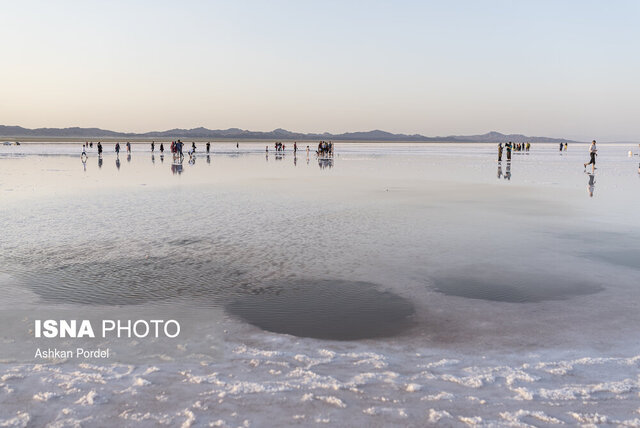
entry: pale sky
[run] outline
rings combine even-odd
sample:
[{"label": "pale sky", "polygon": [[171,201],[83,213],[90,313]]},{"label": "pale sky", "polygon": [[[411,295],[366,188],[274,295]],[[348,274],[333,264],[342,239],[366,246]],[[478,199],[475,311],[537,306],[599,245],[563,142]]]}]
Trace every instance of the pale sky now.
[{"label": "pale sky", "polygon": [[267,131],[279,128],[303,132],[342,132],[378,129],[431,136],[484,133],[489,131],[590,140],[640,140],[640,1],[480,1],[225,1],[0,1],[0,124],[30,127],[90,127],[139,132],[204,126],[213,129],[238,128]]}]

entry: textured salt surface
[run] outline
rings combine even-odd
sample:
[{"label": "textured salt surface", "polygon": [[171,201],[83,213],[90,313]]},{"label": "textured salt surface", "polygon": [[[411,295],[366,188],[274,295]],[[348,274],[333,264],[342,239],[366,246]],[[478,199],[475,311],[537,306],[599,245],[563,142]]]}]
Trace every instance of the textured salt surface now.
[{"label": "textured salt surface", "polygon": [[20,365],[0,367],[0,404],[3,410],[0,421],[9,427],[49,422],[63,426],[69,424],[105,425],[139,423],[199,426],[287,425],[322,422],[355,425],[423,425],[425,421],[456,425],[487,426],[582,424],[591,423],[639,427],[640,355],[629,357],[590,357],[547,360],[552,354],[500,359],[451,355],[420,348],[408,350],[403,356],[387,344],[377,353],[351,345],[333,345],[315,350],[313,341],[296,342],[275,335],[259,336],[248,334],[244,341],[271,342],[267,347],[252,347],[229,340],[228,358],[224,363],[191,365],[167,364],[152,367],[117,365]]}]

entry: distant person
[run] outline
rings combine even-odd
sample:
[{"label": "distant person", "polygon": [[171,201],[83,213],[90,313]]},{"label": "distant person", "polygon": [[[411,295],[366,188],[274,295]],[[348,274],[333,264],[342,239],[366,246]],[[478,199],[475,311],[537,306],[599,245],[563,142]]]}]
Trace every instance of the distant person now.
[{"label": "distant person", "polygon": [[98,156],[101,157],[102,155],[102,151],[103,151],[102,147],[101,142],[98,142],[97,144]]},{"label": "distant person", "polygon": [[236,146],[236,148],[239,149],[239,144],[237,141]]},{"label": "distant person", "polygon": [[297,151],[297,142],[294,142],[294,153],[298,152]]},{"label": "distant person", "polygon": [[83,144],[82,149],[81,158],[85,160],[86,161],[87,156],[86,152],[86,148],[85,144]]},{"label": "distant person", "polygon": [[568,144],[566,141],[564,144],[564,149],[566,152],[568,148]]},{"label": "distant person", "polygon": [[268,153],[269,149],[267,144],[266,149],[266,153]]},{"label": "distant person", "polygon": [[162,142],[160,145],[160,149],[159,149],[161,153],[162,155],[164,151],[164,147]]},{"label": "distant person", "polygon": [[206,153],[209,154],[210,152],[210,142],[207,142],[206,145]]},{"label": "distant person", "polygon": [[560,141],[559,147],[559,151],[563,151],[564,144],[561,142]]},{"label": "distant person", "polygon": [[509,161],[511,160],[512,148],[512,143],[510,142],[506,144],[507,156],[507,161]]},{"label": "distant person", "polygon": [[120,147],[119,143],[117,142],[115,146],[115,150],[117,155],[119,155]]},{"label": "distant person", "polygon": [[590,157],[590,161],[589,162],[584,164],[584,166],[585,170],[587,165],[592,165],[592,170],[593,172],[596,168],[595,166],[597,153],[596,142],[597,141],[593,140],[589,148]]},{"label": "distant person", "polygon": [[498,162],[501,162],[502,158],[503,148],[502,143],[499,143],[498,146]]},{"label": "distant person", "polygon": [[151,146],[151,151],[154,152],[155,147],[155,143],[156,142],[152,141]]},{"label": "distant person", "polygon": [[131,153],[131,146],[130,142],[127,142],[126,145],[127,153]]}]

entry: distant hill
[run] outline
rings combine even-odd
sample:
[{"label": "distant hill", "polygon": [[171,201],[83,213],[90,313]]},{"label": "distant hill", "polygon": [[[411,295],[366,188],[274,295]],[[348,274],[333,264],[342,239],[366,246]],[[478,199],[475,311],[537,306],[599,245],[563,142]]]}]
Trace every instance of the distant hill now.
[{"label": "distant hill", "polygon": [[358,141],[453,142],[547,142],[574,141],[565,139],[545,137],[526,136],[519,134],[504,134],[494,131],[482,135],[429,137],[417,134],[410,135],[404,134],[395,134],[379,130],[338,134],[324,133],[300,133],[288,131],[280,128],[267,132],[244,130],[237,128],[231,128],[224,130],[212,130],[202,127],[190,129],[175,129],[142,133],[128,133],[118,132],[96,128],[44,128],[30,129],[17,126],[8,126],[0,125],[0,138],[7,139],[51,138],[98,139],[102,138],[141,139],[195,139],[282,140],[347,140]]}]

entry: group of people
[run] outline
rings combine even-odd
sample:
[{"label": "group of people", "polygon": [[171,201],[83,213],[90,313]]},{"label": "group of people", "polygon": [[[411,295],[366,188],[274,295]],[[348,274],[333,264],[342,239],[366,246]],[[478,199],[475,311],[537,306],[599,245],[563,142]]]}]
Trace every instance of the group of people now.
[{"label": "group of people", "polygon": [[318,145],[317,154],[320,155],[325,155],[332,156],[333,154],[333,144],[330,140],[329,142],[324,141],[320,141]]},{"label": "group of people", "polygon": [[[81,156],[85,161],[87,157],[87,150],[91,148],[93,148],[93,142],[86,142],[82,147],[82,152]],[[101,142],[97,142],[97,148],[98,156],[101,157],[102,155],[103,150]]]},{"label": "group of people", "polygon": [[274,145],[275,151],[278,152],[284,151],[286,149],[286,145],[284,143],[280,142],[275,142]]},{"label": "group of people", "polygon": [[529,151],[532,144],[528,143],[515,143],[509,142],[504,144],[504,148],[502,143],[498,143],[498,162],[502,161],[503,150],[506,150],[507,160],[510,161],[511,159],[512,151]]}]

